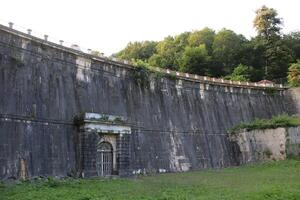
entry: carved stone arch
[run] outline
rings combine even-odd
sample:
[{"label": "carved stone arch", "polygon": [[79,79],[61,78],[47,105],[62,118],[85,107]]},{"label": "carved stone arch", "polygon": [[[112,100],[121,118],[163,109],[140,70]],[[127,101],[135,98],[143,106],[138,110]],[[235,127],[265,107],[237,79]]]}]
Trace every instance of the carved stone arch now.
[{"label": "carved stone arch", "polygon": [[107,176],[112,175],[113,171],[113,149],[112,145],[108,142],[102,142],[97,145],[96,162],[96,168],[98,176]]},{"label": "carved stone arch", "polygon": [[110,143],[111,146],[112,144],[113,151],[116,151],[116,136],[114,135],[106,134],[98,133],[99,136],[98,145],[101,143],[105,142]]},{"label": "carved stone arch", "polygon": [[120,175],[122,176],[130,173],[128,166],[130,157],[129,156],[131,127],[126,124],[124,118],[119,116],[108,115],[93,113],[84,113],[75,117],[75,123],[79,126],[78,163],[78,170],[81,170],[81,176],[84,177],[103,176],[110,175]]}]

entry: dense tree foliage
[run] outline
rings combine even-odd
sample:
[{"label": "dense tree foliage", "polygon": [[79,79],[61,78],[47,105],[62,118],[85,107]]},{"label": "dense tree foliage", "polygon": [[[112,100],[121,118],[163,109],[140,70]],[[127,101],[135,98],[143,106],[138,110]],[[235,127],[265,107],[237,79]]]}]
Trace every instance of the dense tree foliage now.
[{"label": "dense tree foliage", "polygon": [[233,71],[231,75],[226,76],[225,79],[227,79],[235,81],[249,81],[254,72],[253,67],[250,67],[245,65],[239,64]]},{"label": "dense tree foliage", "polygon": [[213,46],[213,58],[222,68],[225,74],[227,74],[231,73],[236,66],[241,62],[241,54],[247,42],[246,38],[241,35],[237,35],[237,34],[230,30],[223,29],[217,33],[214,39]]},{"label": "dense tree foliage", "polygon": [[215,31],[206,27],[206,28],[203,29],[199,31],[195,31],[190,34],[188,38],[188,45],[191,47],[197,47],[202,44],[205,44],[205,46],[209,54],[211,54],[213,48],[212,48],[215,37]]},{"label": "dense tree foliage", "polygon": [[256,11],[256,16],[254,20],[254,26],[258,33],[258,36],[266,38],[267,40],[272,38],[274,36],[278,36],[280,33],[282,23],[282,19],[277,16],[277,11],[272,8],[269,8],[265,6],[262,6],[261,8]]},{"label": "dense tree foliage", "polygon": [[288,82],[290,86],[299,87],[300,85],[300,61],[296,62],[298,63],[294,63],[289,67],[288,78]]},{"label": "dense tree foliage", "polygon": [[186,47],[181,57],[180,64],[180,70],[184,72],[188,72],[201,75],[205,75],[209,67],[209,59],[210,59],[207,52],[206,47],[204,44],[202,44],[198,46],[200,47]]},{"label": "dense tree foliage", "polygon": [[292,58],[294,61],[300,59],[300,31],[296,32],[293,32],[289,34],[285,35],[284,34],[283,40],[285,45],[291,49],[292,53]]},{"label": "dense tree foliage", "polygon": [[157,42],[149,41],[144,41],[142,42],[131,42],[127,45],[125,49],[119,52],[116,56],[122,59],[130,60],[133,59],[148,60],[155,52],[156,54],[156,48]]},{"label": "dense tree foliage", "polygon": [[268,79],[279,83],[283,83],[287,80],[287,76],[289,65],[300,58],[300,32],[295,32],[285,35],[281,34],[282,19],[278,17],[277,10],[263,6],[257,10],[253,25],[257,32],[257,36],[250,39],[250,40],[239,34],[227,29],[223,29],[217,32],[207,27],[201,30],[197,30],[190,32],[185,32],[176,36],[167,36],[164,40],[157,42],[146,41],[129,43],[125,49],[115,55],[122,59],[137,60],[141,60],[153,66],[178,70],[185,72],[217,77],[225,77],[232,80],[249,81],[258,81],[264,79]]},{"label": "dense tree foliage", "polygon": [[265,67],[265,79],[277,79],[282,77],[282,75],[286,76],[287,71],[289,64],[292,60],[292,53],[290,49],[285,45],[280,31],[283,22],[281,18],[277,17],[277,14],[276,10],[264,6],[256,11],[256,16],[254,22],[254,26],[258,33],[257,37],[263,48],[263,54],[265,62],[264,69]]}]

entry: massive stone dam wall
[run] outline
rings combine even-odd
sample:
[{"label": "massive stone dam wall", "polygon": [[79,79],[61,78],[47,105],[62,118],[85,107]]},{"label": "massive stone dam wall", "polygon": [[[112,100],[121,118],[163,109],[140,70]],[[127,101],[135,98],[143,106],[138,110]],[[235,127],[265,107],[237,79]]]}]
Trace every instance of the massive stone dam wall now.
[{"label": "massive stone dam wall", "polygon": [[197,79],[151,75],[146,80],[137,78],[142,75],[136,71],[129,65],[90,55],[36,38],[2,26],[0,32],[0,179],[41,176],[65,176],[70,175],[85,176],[97,176],[114,174],[127,175],[146,173],[171,172],[239,165],[240,152],[235,143],[230,142],[226,131],[234,125],[257,118],[268,118],[274,115],[296,112],[293,100],[284,88],[269,88],[255,86],[251,84],[244,85],[219,82],[214,82],[209,79]]}]

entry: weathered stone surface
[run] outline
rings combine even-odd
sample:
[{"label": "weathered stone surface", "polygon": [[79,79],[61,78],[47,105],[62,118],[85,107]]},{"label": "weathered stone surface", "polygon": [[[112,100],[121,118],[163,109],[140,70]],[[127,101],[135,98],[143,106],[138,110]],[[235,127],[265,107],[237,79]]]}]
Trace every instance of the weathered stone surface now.
[{"label": "weathered stone surface", "polygon": [[237,142],[239,149],[241,153],[240,160],[244,163],[254,162],[264,160],[282,160],[289,156],[300,156],[300,127],[289,127],[291,128],[286,128],[268,129],[262,130],[244,131],[231,136],[232,141]]},{"label": "weathered stone surface", "polygon": [[299,87],[297,88],[293,88],[289,90],[289,95],[291,95],[293,99],[293,100],[295,103],[295,108],[297,109],[297,113],[300,114],[300,89]]},{"label": "weathered stone surface", "polygon": [[241,159],[243,163],[255,162],[262,160],[269,160],[273,159],[278,160],[284,160],[286,157],[286,130],[283,128],[279,128],[275,129],[271,129],[259,130],[247,131],[239,133],[233,136],[234,139],[237,143],[241,152]]},{"label": "weathered stone surface", "polygon": [[190,81],[151,77],[149,85],[138,85],[134,79],[132,67],[118,63],[97,58],[71,50],[27,36],[22,36],[10,33],[1,28],[0,33],[0,179],[19,177],[24,166],[20,163],[25,162],[27,176],[64,176],[78,172],[78,151],[79,131],[73,120],[78,114],[87,112],[121,116],[127,119],[127,123],[131,128],[131,134],[123,138],[123,142],[117,141],[117,145],[128,144],[126,148],[120,148],[121,155],[119,165],[123,166],[121,174],[136,174],[143,173],[185,171],[192,169],[214,168],[240,164],[237,146],[229,140],[226,131],[233,126],[243,121],[249,121],[255,118],[269,118],[273,115],[296,112],[292,98],[283,90],[271,95],[260,89],[247,89],[236,86],[223,86]]},{"label": "weathered stone surface", "polygon": [[287,128],[286,139],[286,152],[287,156],[291,156],[300,157],[300,127],[292,127],[288,129]]}]

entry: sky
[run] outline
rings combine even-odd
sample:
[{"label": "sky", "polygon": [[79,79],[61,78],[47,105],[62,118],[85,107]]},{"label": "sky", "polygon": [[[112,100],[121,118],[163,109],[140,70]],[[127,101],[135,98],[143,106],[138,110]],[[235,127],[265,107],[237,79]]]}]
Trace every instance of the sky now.
[{"label": "sky", "polygon": [[16,29],[23,29],[24,31],[28,28],[33,29],[33,35],[43,36],[43,34],[49,35],[49,40],[58,42],[61,39],[65,41],[65,45],[74,44],[79,45],[83,50],[88,48],[102,52],[107,56],[119,51],[125,47],[128,42],[133,41],[153,40],[158,41],[169,35],[175,35],[187,31],[199,30],[205,27],[209,27],[217,31],[223,28],[230,29],[249,38],[255,36],[255,30],[253,27],[253,20],[255,16],[255,11],[263,5],[276,9],[280,17],[283,18],[284,23],[283,32],[288,33],[292,31],[300,30],[300,14],[299,10],[300,0],[83,0],[4,0],[1,2],[0,23],[6,25],[9,21],[14,22]]}]

